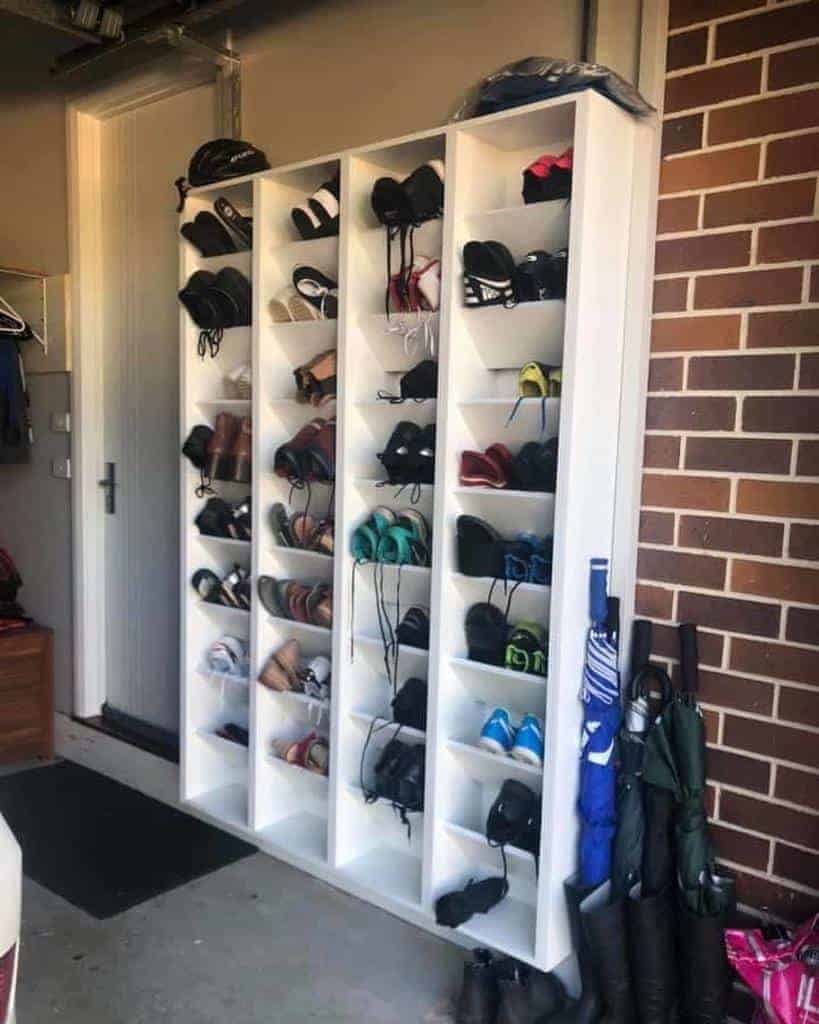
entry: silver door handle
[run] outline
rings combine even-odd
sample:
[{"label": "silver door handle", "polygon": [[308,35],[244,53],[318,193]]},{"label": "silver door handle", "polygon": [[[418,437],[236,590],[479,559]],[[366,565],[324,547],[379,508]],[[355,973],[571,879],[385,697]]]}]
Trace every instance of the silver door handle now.
[{"label": "silver door handle", "polygon": [[105,500],[105,510],[107,514],[115,514],[115,508],[116,471],[114,462],[109,462],[105,464],[105,478],[98,480],[98,485],[106,489]]}]

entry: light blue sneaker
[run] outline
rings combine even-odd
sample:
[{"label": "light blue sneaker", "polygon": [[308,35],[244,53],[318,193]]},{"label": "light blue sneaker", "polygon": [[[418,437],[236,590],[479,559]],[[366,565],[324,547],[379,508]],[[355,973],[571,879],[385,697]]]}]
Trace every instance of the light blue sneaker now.
[{"label": "light blue sneaker", "polygon": [[533,714],[525,714],[517,733],[510,753],[513,758],[527,763],[536,767],[541,767],[543,763],[544,751],[544,744],[541,720]]},{"label": "light blue sneaker", "polygon": [[511,724],[508,710],[497,706],[492,712],[483,727],[478,742],[480,747],[496,755],[504,755],[509,753],[515,741],[515,731]]}]

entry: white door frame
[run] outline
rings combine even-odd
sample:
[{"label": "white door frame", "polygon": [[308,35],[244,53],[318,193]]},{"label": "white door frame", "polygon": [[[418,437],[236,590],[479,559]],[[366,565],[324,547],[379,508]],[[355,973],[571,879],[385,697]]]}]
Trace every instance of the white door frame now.
[{"label": "white door frame", "polygon": [[98,481],[103,469],[103,326],[102,195],[105,188],[101,165],[101,137],[105,120],[214,80],[217,71],[212,65],[173,57],[159,62],[139,74],[119,79],[97,90],[72,96],[67,101],[69,260],[72,316],[71,437],[73,552],[74,715],[83,718],[99,715],[106,698],[105,657],[105,517],[103,497]]}]

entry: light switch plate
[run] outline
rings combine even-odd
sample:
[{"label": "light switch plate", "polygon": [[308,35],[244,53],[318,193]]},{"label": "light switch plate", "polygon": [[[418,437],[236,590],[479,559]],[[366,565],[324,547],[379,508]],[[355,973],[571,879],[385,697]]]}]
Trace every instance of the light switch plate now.
[{"label": "light switch plate", "polygon": [[59,413],[51,413],[51,431],[57,433],[71,433],[70,412]]},{"label": "light switch plate", "polygon": [[52,460],[51,465],[51,475],[57,478],[67,479],[71,479],[71,462],[70,458],[57,458]]}]

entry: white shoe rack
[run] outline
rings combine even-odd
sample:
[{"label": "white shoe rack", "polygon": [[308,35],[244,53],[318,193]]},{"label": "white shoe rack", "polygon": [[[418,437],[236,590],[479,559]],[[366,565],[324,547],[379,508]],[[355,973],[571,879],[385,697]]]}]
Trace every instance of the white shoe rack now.
[{"label": "white shoe rack", "polygon": [[[587,628],[589,558],[612,555],[618,455],[620,396],[635,124],[626,113],[594,93],[585,92],[192,191],[182,218],[189,219],[221,193],[254,214],[254,252],[204,260],[182,240],[181,282],[195,269],[231,263],[253,277],[253,328],[227,330],[217,359],[196,356],[196,329],[182,312],[182,441],[196,423],[212,423],[220,409],[245,412],[246,404],[222,400],[224,375],[244,360],[253,366],[253,542],[248,544],[201,538],[195,527],[197,473],[185,461],[182,472],[182,798],[213,821],[277,856],[406,919],[465,945],[486,945],[548,970],[572,951],[561,885],[576,868],[579,693]],[[376,456],[400,419],[437,423],[436,485],[422,488],[418,506],[433,527],[432,568],[405,567],[400,574],[400,606],[426,605],[432,622],[430,650],[401,649],[398,681],[420,675],[430,687],[426,734],[403,729],[401,739],[427,746],[424,813],[411,815],[411,837],[389,805],[365,802],[358,782],[362,750],[373,716],[389,717],[392,692],[384,673],[371,566],[358,568],[353,618],[351,535],[375,505],[408,506],[410,494],[374,486],[383,476]],[[431,157],[445,160],[445,216],[417,230],[415,252],[442,257],[442,306],[433,319],[439,372],[438,400],[392,405],[376,399],[378,389],[397,392],[400,375],[426,356],[422,345],[408,355],[400,334],[387,332],[384,305],[386,273],[385,234],[369,207],[372,184],[383,173],[402,178]],[[549,627],[547,679],[468,661],[463,619],[471,604],[486,600],[490,583],[458,574],[454,523],[461,512],[485,517],[507,537],[524,530],[555,534],[552,587],[523,584],[513,598],[509,622],[534,617]],[[334,406],[317,410],[294,401],[293,368],[337,342],[338,351],[335,558],[277,546],[268,521],[271,504],[288,499],[289,485],[272,474],[274,450],[314,415],[331,416]],[[508,428],[519,366],[532,359],[563,367],[562,397],[547,402],[547,435],[560,434],[558,481],[555,495],[458,486],[460,452],[502,441],[512,449],[540,436],[540,400],[526,400]],[[434,900],[471,879],[500,874],[500,854],[483,837],[487,811],[506,777],[519,779],[543,795],[540,872],[530,855],[508,847],[511,893],[496,908],[453,931],[435,926]],[[570,248],[567,300],[520,304],[515,308],[463,308],[460,252],[470,239],[503,241],[519,261],[529,250]],[[251,614],[201,604],[189,583],[196,568],[225,572],[237,560],[259,575],[334,582],[334,627],[328,631],[268,617],[255,595]],[[292,635],[306,654],[328,654],[333,661],[331,707],[319,709],[302,696],[273,693],[254,681],[269,654]],[[299,264],[313,265],[339,280],[339,320],[274,325],[268,305]],[[546,757],[542,771],[483,751],[476,745],[483,719],[495,705],[544,718]],[[300,241],[290,218],[291,207],[303,201],[341,165],[341,236],[317,241]],[[559,153],[574,146],[573,200],[524,205],[520,194],[522,169],[543,152]],[[300,738],[319,717],[331,744],[329,779],[270,758],[272,738]],[[225,632],[250,638],[252,664],[247,687],[201,672],[205,648]],[[213,728],[228,720],[249,723],[248,751],[213,737]],[[393,731],[385,728],[371,739],[365,773]],[[310,512],[324,513],[332,492],[314,485]],[[387,599],[394,600],[399,570],[385,569]],[[240,498],[247,487],[216,484],[223,497]],[[502,609],[507,598],[500,583],[492,598]]]}]

